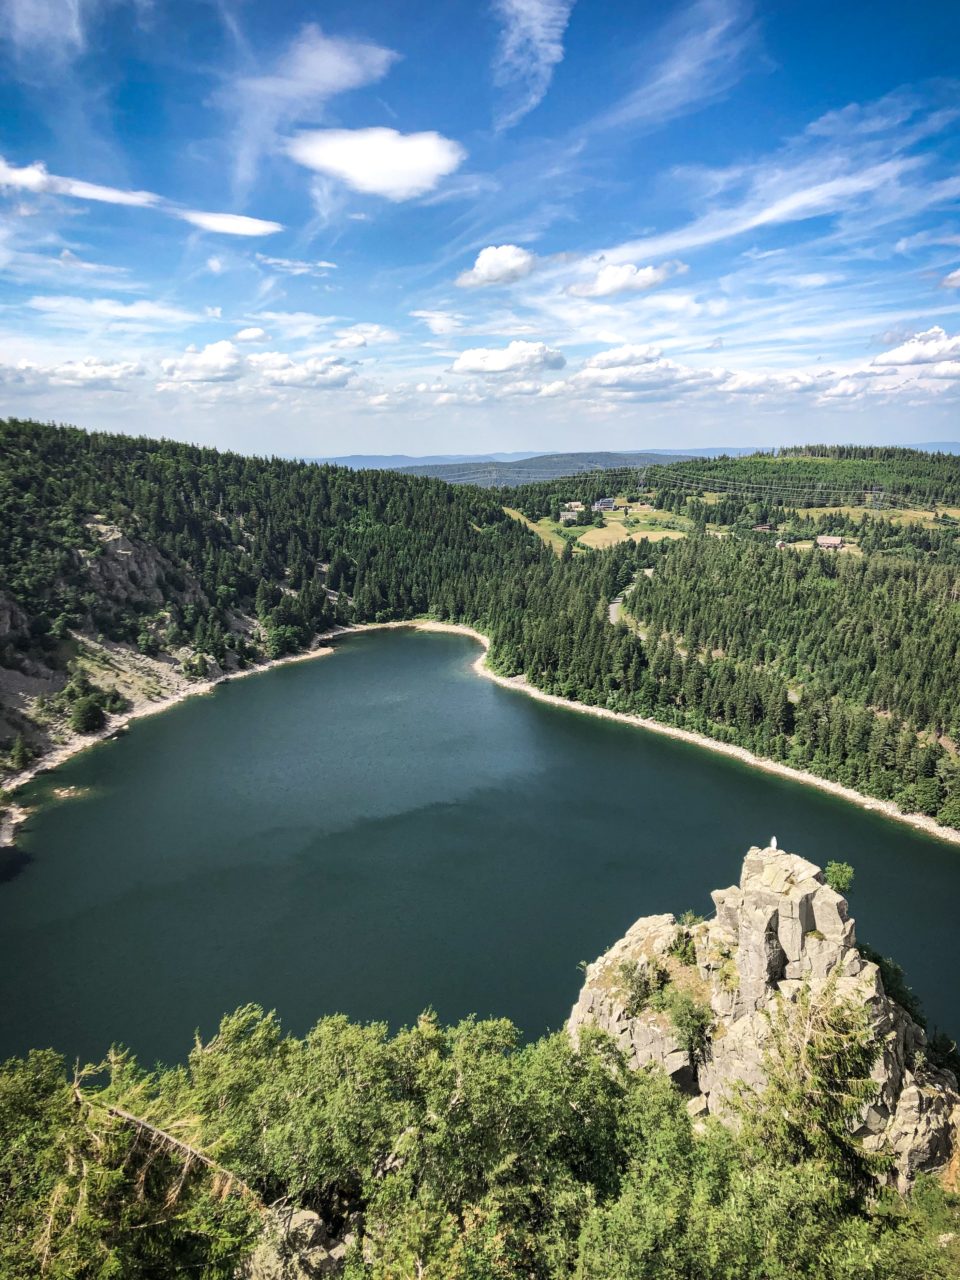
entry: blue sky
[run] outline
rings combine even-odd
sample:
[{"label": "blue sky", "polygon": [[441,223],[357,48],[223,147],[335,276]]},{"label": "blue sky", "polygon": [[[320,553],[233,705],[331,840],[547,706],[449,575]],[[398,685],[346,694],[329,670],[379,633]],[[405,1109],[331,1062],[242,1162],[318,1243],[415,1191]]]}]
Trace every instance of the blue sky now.
[{"label": "blue sky", "polygon": [[923,441],[960,438],[960,9],[950,3],[705,0],[666,5],[624,0],[353,0],[352,4],[197,0],[0,0],[0,412],[160,434],[252,451],[310,455],[661,447],[822,440]]}]

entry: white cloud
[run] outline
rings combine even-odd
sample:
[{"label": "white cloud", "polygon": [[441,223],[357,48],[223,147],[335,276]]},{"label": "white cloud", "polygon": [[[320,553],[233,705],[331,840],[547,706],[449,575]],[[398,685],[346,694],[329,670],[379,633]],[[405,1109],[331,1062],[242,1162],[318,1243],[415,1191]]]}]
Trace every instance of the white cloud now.
[{"label": "white cloud", "polygon": [[126,190],[94,184],[79,180],[50,174],[41,162],[19,167],[11,165],[0,156],[0,188],[21,190],[36,194],[48,194],[117,205],[141,207],[153,207],[161,203],[161,197],[149,191]]},{"label": "white cloud", "polygon": [[960,288],[960,268],[946,275],[941,282],[941,286],[949,288]]},{"label": "white cloud", "polygon": [[660,349],[651,345],[624,345],[595,354],[583,362],[583,367],[600,369],[632,366],[649,363],[658,360],[662,354]]},{"label": "white cloud", "polygon": [[312,357],[299,362],[282,353],[265,353],[249,356],[249,363],[269,386],[321,389],[332,389],[344,387],[356,374],[340,357]]},{"label": "white cloud", "polygon": [[221,340],[199,349],[190,346],[180,358],[161,360],[161,368],[166,379],[171,383],[211,383],[233,381],[241,377],[244,371],[244,358],[230,340]]},{"label": "white cloud", "polygon": [[143,366],[138,362],[105,362],[92,356],[81,360],[66,362],[49,370],[52,384],[79,388],[102,389],[113,389],[129,378],[142,376],[144,372]]},{"label": "white cloud", "polygon": [[399,334],[390,329],[375,323],[358,323],[338,331],[333,347],[344,349],[362,348],[369,345],[399,342]]},{"label": "white cloud", "polygon": [[652,359],[608,366],[584,366],[569,381],[574,389],[661,397],[667,394],[718,384],[721,375],[716,371],[697,369],[660,357]]},{"label": "white cloud", "polygon": [[607,263],[601,266],[592,279],[569,285],[566,291],[573,296],[591,298],[606,297],[624,293],[640,292],[654,287],[670,278],[687,270],[686,264],[672,260],[657,267],[651,266],[639,267],[632,263]]},{"label": "white cloud", "polygon": [[28,392],[38,392],[57,387],[62,387],[80,390],[121,390],[128,379],[143,376],[145,368],[138,362],[120,361],[116,362],[102,361],[94,356],[45,366],[26,361],[13,365],[0,364],[0,384]]},{"label": "white cloud", "polygon": [[172,326],[178,327],[197,323],[200,316],[182,309],[146,300],[128,302],[106,298],[90,299],[73,296],[39,295],[29,299],[27,306],[46,316],[49,323],[59,327],[84,329],[99,325],[112,330],[134,332],[147,331]]},{"label": "white cloud", "polygon": [[497,120],[499,129],[508,128],[537,106],[546,94],[555,68],[563,59],[563,39],[574,0],[494,0],[493,8],[503,25],[494,68],[495,83],[507,91],[507,101]]},{"label": "white cloud", "polygon": [[452,365],[452,372],[462,374],[498,375],[512,373],[531,373],[545,369],[561,369],[566,363],[563,354],[541,342],[530,342],[517,340],[500,349],[480,348],[469,349],[459,354]]},{"label": "white cloud", "polygon": [[439,310],[417,310],[409,313],[411,317],[423,321],[434,335],[445,336],[458,331],[461,327],[464,317],[457,314]]},{"label": "white cloud", "polygon": [[353,130],[335,129],[304,131],[289,140],[286,149],[291,158],[305,167],[335,177],[354,190],[364,194],[379,195],[396,202],[407,200],[432,190],[442,178],[456,170],[467,154],[459,144],[435,132],[402,134],[392,129],[379,127]]},{"label": "white cloud", "polygon": [[960,358],[960,334],[950,336],[938,325],[919,333],[901,345],[874,358],[872,362],[873,366],[900,366],[933,364],[945,360]]},{"label": "white cloud", "polygon": [[460,288],[474,288],[512,283],[530,275],[536,264],[536,257],[526,249],[512,244],[488,246],[479,253],[473,268],[464,272],[455,281]]},{"label": "white cloud", "polygon": [[213,274],[218,275],[222,273],[224,269],[223,261],[216,256],[212,256],[207,259],[206,264],[207,269]]},{"label": "white cloud", "polygon": [[324,277],[331,271],[337,269],[337,264],[333,262],[324,260],[310,261],[269,256],[258,252],[255,256],[257,261],[264,266],[280,273],[296,277],[302,276],[313,275]]},{"label": "white cloud", "polygon": [[183,210],[173,210],[175,216],[199,228],[213,233],[249,237],[273,234],[283,230],[283,225],[276,222],[236,214]]},{"label": "white cloud", "polygon": [[264,73],[239,77],[220,98],[224,106],[237,121],[235,171],[236,183],[241,190],[248,188],[254,179],[260,156],[274,148],[278,130],[304,118],[316,120],[320,117],[328,100],[337,94],[377,82],[384,77],[399,55],[390,49],[360,40],[326,36],[316,24],[308,24],[302,29],[280,57]]},{"label": "white cloud", "polygon": [[236,343],[259,343],[269,340],[269,336],[263,328],[255,326],[243,328],[234,335],[232,341]]},{"label": "white cloud", "polygon": [[282,224],[241,215],[181,209],[154,192],[114,188],[49,173],[44,165],[38,162],[22,167],[13,166],[0,156],[0,189],[25,191],[35,195],[51,195],[131,207],[154,208],[208,231],[229,235],[252,236],[272,234],[283,229]]}]

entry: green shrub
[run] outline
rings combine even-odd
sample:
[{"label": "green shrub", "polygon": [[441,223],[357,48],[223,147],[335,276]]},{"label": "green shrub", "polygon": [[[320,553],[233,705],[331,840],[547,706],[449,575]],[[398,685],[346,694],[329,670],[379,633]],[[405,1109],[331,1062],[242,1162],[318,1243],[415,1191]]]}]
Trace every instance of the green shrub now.
[{"label": "green shrub", "polygon": [[712,1010],[689,994],[671,984],[661,989],[651,998],[650,1007],[663,1012],[668,1016],[679,1041],[689,1057],[692,1065],[697,1065],[705,1059],[709,1029],[713,1020]]},{"label": "green shrub", "polygon": [[828,861],[824,870],[824,876],[827,884],[837,892],[844,895],[848,893],[854,881],[854,868],[847,862]]},{"label": "green shrub", "polygon": [[625,1011],[628,1017],[637,1017],[650,1003],[653,997],[659,993],[669,980],[669,976],[664,968],[655,962],[645,963],[624,961],[619,968]]},{"label": "green shrub", "polygon": [[70,726],[76,733],[91,734],[99,731],[105,726],[105,714],[97,695],[89,694],[81,697],[74,703],[70,718]]}]

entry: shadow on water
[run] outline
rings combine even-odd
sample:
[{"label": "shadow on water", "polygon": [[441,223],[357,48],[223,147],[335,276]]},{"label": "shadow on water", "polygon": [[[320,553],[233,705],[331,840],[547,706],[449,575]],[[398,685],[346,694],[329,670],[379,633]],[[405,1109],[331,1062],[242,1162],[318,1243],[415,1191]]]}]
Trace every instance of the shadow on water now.
[{"label": "shadow on water", "polygon": [[25,871],[32,861],[31,857],[21,849],[15,846],[0,849],[0,884],[8,883]]}]

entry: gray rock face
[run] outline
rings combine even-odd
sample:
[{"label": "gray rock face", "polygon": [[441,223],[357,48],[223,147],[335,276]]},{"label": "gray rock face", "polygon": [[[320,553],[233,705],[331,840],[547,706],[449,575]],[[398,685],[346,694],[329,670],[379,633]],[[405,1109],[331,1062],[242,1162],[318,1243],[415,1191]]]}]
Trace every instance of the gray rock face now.
[{"label": "gray rock face", "polygon": [[29,622],[26,615],[14,601],[4,593],[0,592],[0,644],[25,633],[28,628]]},{"label": "gray rock face", "polygon": [[342,1274],[348,1249],[354,1237],[348,1235],[341,1239],[330,1237],[319,1215],[305,1209],[273,1212],[270,1222],[253,1252],[237,1275],[237,1280],[332,1280]]},{"label": "gray rock face", "polygon": [[[586,971],[586,980],[567,1026],[574,1039],[583,1025],[595,1024],[613,1035],[633,1066],[660,1065],[689,1096],[691,1115],[724,1114],[726,1097],[737,1081],[756,1087],[763,1085],[763,1054],[770,1027],[769,1014],[783,1001],[794,1002],[805,986],[815,995],[834,977],[838,999],[864,1006],[880,1050],[872,1075],[878,1086],[876,1102],[865,1110],[858,1134],[868,1148],[892,1153],[901,1187],[907,1186],[917,1173],[945,1169],[960,1153],[960,1093],[955,1077],[924,1062],[925,1033],[902,1008],[885,994],[879,968],[860,954],[846,900],[825,883],[820,867],[775,847],[748,851],[739,886],[713,892],[715,916],[686,930],[670,914],[642,918]],[[705,1050],[691,1055],[655,1002],[634,999],[638,981],[644,991],[657,974],[713,1012]],[[678,958],[677,943],[686,937],[688,954]]]}]

